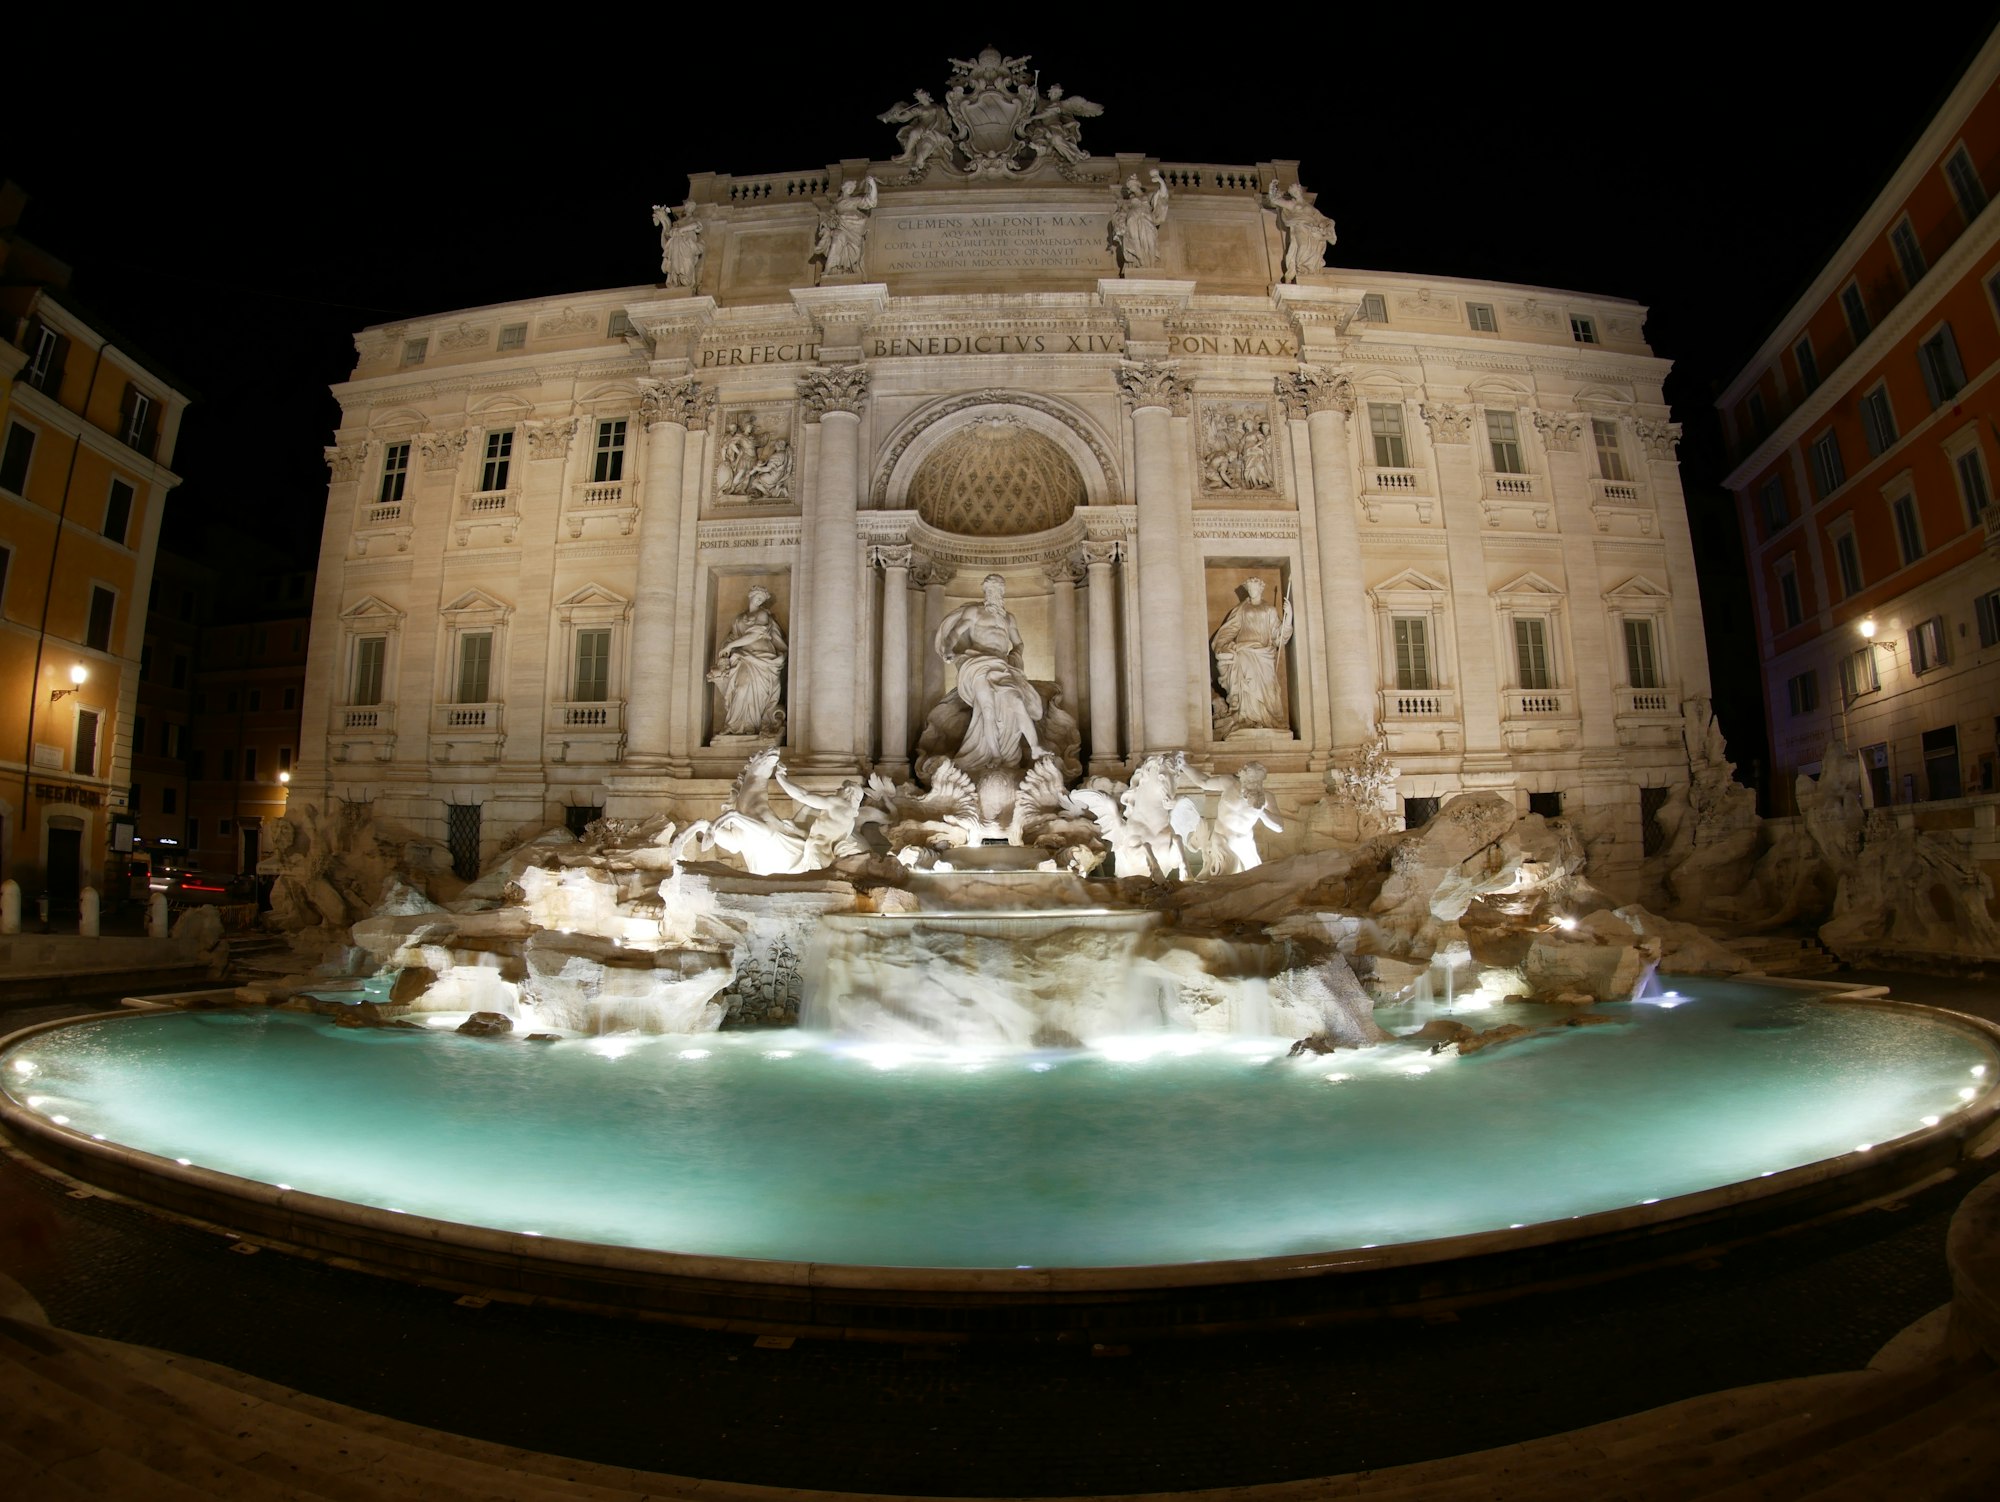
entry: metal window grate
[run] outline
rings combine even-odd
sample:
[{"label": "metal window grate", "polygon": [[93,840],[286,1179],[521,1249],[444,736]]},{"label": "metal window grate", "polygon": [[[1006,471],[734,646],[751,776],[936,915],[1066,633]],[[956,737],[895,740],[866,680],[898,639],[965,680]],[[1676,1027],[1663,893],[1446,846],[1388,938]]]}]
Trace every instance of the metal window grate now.
[{"label": "metal window grate", "polygon": [[469,881],[476,879],[480,869],[481,805],[446,804],[447,842],[452,858],[453,871],[462,879]]}]

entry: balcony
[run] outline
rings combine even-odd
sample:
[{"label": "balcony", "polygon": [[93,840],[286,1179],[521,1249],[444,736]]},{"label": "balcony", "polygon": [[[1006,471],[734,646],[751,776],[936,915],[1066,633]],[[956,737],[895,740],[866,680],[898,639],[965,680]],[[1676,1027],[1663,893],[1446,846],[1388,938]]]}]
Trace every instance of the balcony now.
[{"label": "balcony", "polygon": [[1363,469],[1361,503],[1369,522],[1379,521],[1381,508],[1388,503],[1407,503],[1415,506],[1419,523],[1428,525],[1431,521],[1435,502],[1431,484],[1422,470],[1369,465]]},{"label": "balcony", "polygon": [[353,554],[357,557],[366,557],[370,550],[408,552],[413,526],[411,502],[404,500],[388,503],[366,504],[358,509],[353,540]]},{"label": "balcony", "polygon": [[1590,482],[1590,505],[1597,529],[1602,532],[1612,531],[1614,522],[1622,518],[1629,524],[1635,525],[1639,535],[1652,536],[1657,513],[1638,482],[1591,477]]},{"label": "balcony", "polygon": [[504,705],[496,702],[434,705],[431,710],[430,733],[431,760],[438,762],[498,762],[505,741],[503,722]]},{"label": "balcony", "polygon": [[518,535],[520,516],[518,504],[519,492],[514,490],[471,492],[461,496],[453,529],[455,545],[467,547],[475,530],[486,527],[499,527],[504,543],[513,543]]},{"label": "balcony", "polygon": [[2000,505],[1988,504],[1983,513],[1983,523],[1986,548],[2000,550]]},{"label": "balcony", "polygon": [[371,732],[394,731],[394,705],[376,705],[346,707],[336,711],[340,718],[340,726],[343,731],[360,731]]},{"label": "balcony", "polygon": [[594,529],[607,534],[611,525],[615,525],[619,536],[630,536],[639,514],[638,482],[630,480],[605,482],[580,482],[572,486],[564,514],[565,529],[571,539],[581,538],[592,521],[602,521],[606,526]]},{"label": "balcony", "polygon": [[1511,510],[1524,510],[1531,513],[1536,529],[1546,529],[1550,514],[1550,502],[1541,494],[1542,486],[1537,476],[1523,473],[1489,472],[1481,476],[1480,502],[1489,526],[1499,527],[1505,514]]},{"label": "balcony", "polygon": [[1615,690],[1615,721],[1620,744],[1629,747],[1673,745],[1681,739],[1680,693],[1673,686],[1638,688],[1619,686]]},{"label": "balcony", "polygon": [[1616,691],[1618,717],[1673,715],[1678,720],[1679,710],[1673,696],[1664,688],[1633,688],[1621,686]]},{"label": "balcony", "polygon": [[1381,721],[1405,720],[1456,719],[1458,712],[1455,691],[1447,688],[1425,689],[1389,689],[1379,691],[1378,715]]},{"label": "balcony", "polygon": [[433,707],[431,729],[433,736],[458,732],[491,733],[500,730],[504,705],[497,702],[439,705]]},{"label": "balcony", "polygon": [[1542,717],[1575,716],[1574,697],[1572,691],[1559,689],[1511,689],[1503,691],[1503,716],[1508,719]]},{"label": "balcony", "polygon": [[623,701],[564,701],[552,705],[545,734],[545,759],[553,764],[615,763],[621,760],[624,746]]},{"label": "balcony", "polygon": [[1580,737],[1580,722],[1575,692],[1569,689],[1531,689],[1511,688],[1502,690],[1502,734],[1506,749],[1514,752],[1567,749],[1576,746]]},{"label": "balcony", "polygon": [[1463,751],[1463,733],[1456,690],[1445,686],[1423,689],[1378,689],[1378,722],[1392,752],[1407,756],[1444,754],[1453,755]]},{"label": "balcony", "polygon": [[335,762],[386,761],[392,758],[396,736],[396,707],[392,704],[337,706],[332,712],[328,737],[330,759]]}]

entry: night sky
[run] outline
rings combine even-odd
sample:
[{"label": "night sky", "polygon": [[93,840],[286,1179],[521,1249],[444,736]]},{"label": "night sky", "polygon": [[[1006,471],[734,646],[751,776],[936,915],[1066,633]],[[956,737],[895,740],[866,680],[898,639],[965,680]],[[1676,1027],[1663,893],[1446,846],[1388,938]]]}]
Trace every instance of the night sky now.
[{"label": "night sky", "polygon": [[873,117],[921,87],[940,95],[949,65],[986,44],[1030,52],[1043,77],[1106,107],[1083,131],[1086,149],[1230,164],[1291,157],[1340,229],[1332,265],[1487,278],[1631,297],[1649,305],[1648,340],[1677,366],[1666,393],[1689,433],[1681,454],[1699,536],[1733,525],[1701,500],[1726,472],[1710,404],[1873,198],[1996,21],[1994,8],[1923,12],[1922,28],[1820,26],[1797,12],[1765,22],[1747,8],[1640,12],[1545,5],[1468,20],[1437,10],[1227,12],[1183,28],[1133,23],[1113,41],[1043,25],[931,25],[897,17],[898,41],[847,40],[886,18],[842,7],[774,33],[763,20],[732,25],[561,15],[482,29],[468,13],[450,33],[348,30],[316,16],[298,49],[225,70],[178,35],[105,68],[97,90],[139,125],[124,139],[70,124],[57,96],[16,95],[0,138],[0,169],[32,195],[20,231],[75,267],[74,295],[190,385],[200,399],[184,425],[168,537],[186,544],[206,517],[229,518],[312,554],[326,487],[320,452],[338,415],[325,388],[352,370],[352,331],[369,324],[526,297],[653,282],[659,271],[651,204],[682,199],[690,171],[784,172],[895,152],[893,129]]}]

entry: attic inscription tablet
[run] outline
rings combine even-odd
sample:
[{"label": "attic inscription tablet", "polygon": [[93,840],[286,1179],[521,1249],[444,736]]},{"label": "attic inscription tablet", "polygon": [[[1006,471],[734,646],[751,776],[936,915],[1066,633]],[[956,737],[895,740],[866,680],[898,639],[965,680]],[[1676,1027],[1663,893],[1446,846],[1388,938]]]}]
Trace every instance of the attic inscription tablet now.
[{"label": "attic inscription tablet", "polygon": [[1100,212],[990,212],[877,214],[869,257],[872,274],[1045,270],[1102,273],[1109,264],[1105,215]]}]

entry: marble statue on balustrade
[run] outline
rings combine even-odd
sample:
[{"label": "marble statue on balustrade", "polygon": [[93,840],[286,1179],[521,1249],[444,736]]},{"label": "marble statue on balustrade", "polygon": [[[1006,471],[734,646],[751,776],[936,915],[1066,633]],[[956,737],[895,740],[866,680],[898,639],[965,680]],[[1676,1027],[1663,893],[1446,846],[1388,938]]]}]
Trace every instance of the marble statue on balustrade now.
[{"label": "marble statue on balustrade", "polygon": [[1266,602],[1267,583],[1261,578],[1253,577],[1244,584],[1245,598],[1232,608],[1211,639],[1216,678],[1223,690],[1223,703],[1214,716],[1214,734],[1221,739],[1243,730],[1288,730],[1283,688],[1283,653],[1293,634],[1293,608],[1288,590],[1281,607]]},{"label": "marble statue on balustrade", "polygon": [[760,585],[750,589],[746,609],[734,619],[716,653],[707,680],[716,686],[720,698],[722,735],[775,737],[783,732],[785,717],[780,700],[788,646],[782,630],[768,608],[774,596]]},{"label": "marble statue on balustrade", "polygon": [[1301,274],[1323,271],[1325,251],[1337,240],[1334,222],[1307,202],[1302,184],[1296,182],[1281,195],[1274,179],[1267,191],[1266,202],[1277,213],[1284,230],[1285,247],[1281,280],[1286,283],[1297,283]]},{"label": "marble statue on balustrade", "polygon": [[842,184],[836,197],[819,203],[820,223],[811,258],[822,262],[821,278],[852,274],[861,271],[869,218],[878,203],[878,184],[872,175],[864,178],[858,186],[851,181]]},{"label": "marble statue on balustrade", "polygon": [[1081,119],[1102,116],[1104,107],[1080,96],[1067,95],[1060,85],[1052,85],[1038,103],[1032,85],[1027,94],[1032,112],[1016,130],[1037,158],[1048,153],[1073,166],[1087,158],[1080,144]]},{"label": "marble statue on balustrade", "polygon": [[969,710],[969,723],[952,758],[963,771],[974,773],[990,768],[1021,768],[1047,754],[1039,733],[1045,705],[1023,668],[1023,642],[1015,617],[1004,607],[1005,582],[999,574],[990,574],[983,580],[981,601],[960,606],[946,615],[935,634],[934,649],[947,666],[957,666],[956,696]]},{"label": "marble statue on balustrade", "polygon": [[1108,242],[1116,255],[1121,277],[1129,271],[1153,267],[1159,261],[1159,228],[1165,224],[1168,212],[1168,190],[1161,173],[1155,168],[1149,175],[1154,187],[1149,191],[1143,188],[1136,173],[1129,176],[1124,184],[1114,190],[1114,201],[1108,219]]},{"label": "marble statue on balustrade", "polygon": [[662,273],[667,286],[697,289],[705,249],[702,226],[696,217],[696,205],[690,198],[677,213],[665,205],[654,205],[653,222],[661,229]]},{"label": "marble statue on balustrade", "polygon": [[923,175],[933,157],[941,157],[947,164],[951,162],[955,145],[952,116],[945,106],[935,103],[928,91],[915,90],[914,103],[902,101],[877,117],[882,122],[900,125],[897,135],[900,151],[895,163],[908,167],[911,180]]}]

